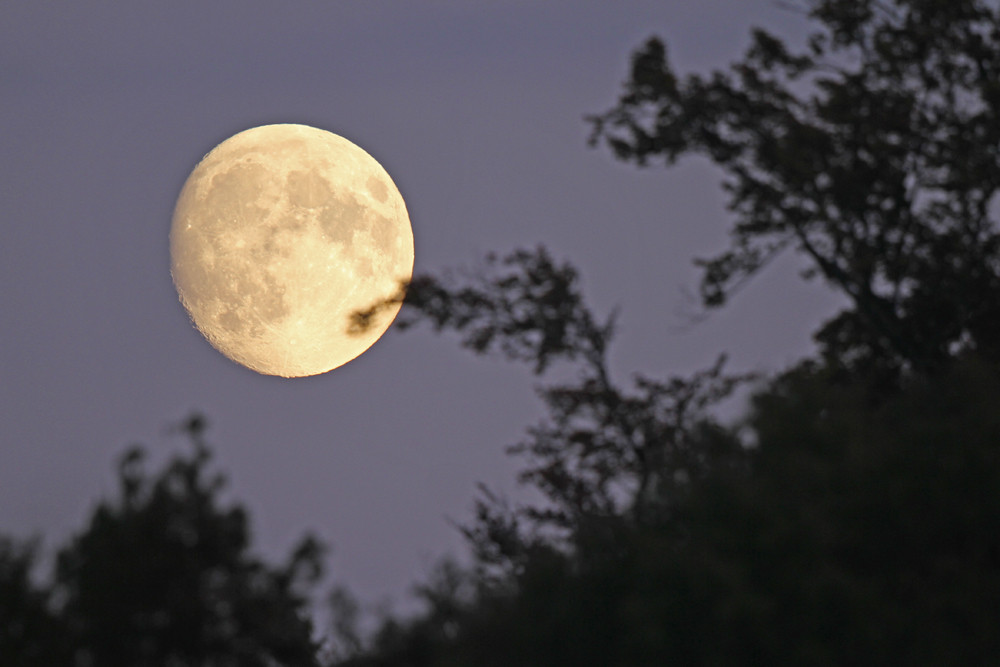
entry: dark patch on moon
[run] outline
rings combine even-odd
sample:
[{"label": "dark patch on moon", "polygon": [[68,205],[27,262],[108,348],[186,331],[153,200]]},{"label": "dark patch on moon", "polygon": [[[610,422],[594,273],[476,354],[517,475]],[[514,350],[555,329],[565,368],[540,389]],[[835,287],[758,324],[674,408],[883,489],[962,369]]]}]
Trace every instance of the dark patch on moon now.
[{"label": "dark patch on moon", "polygon": [[198,297],[201,302],[215,302],[224,309],[218,316],[218,324],[227,331],[234,334],[258,336],[263,333],[263,324],[275,322],[285,317],[291,312],[284,296],[285,290],[273,275],[265,271],[247,273],[245,269],[234,267],[225,273],[229,275],[229,279],[214,278],[205,282],[207,289]]},{"label": "dark patch on moon", "polygon": [[348,193],[338,198],[323,208],[319,215],[319,221],[324,235],[328,241],[350,245],[353,240],[354,231],[359,228],[363,228],[369,210],[352,195]]},{"label": "dark patch on moon", "polygon": [[386,216],[378,214],[373,214],[370,229],[371,235],[379,248],[385,248],[393,246],[398,236],[398,231],[390,219]]},{"label": "dark patch on moon", "polygon": [[332,190],[331,183],[314,170],[308,171],[291,171],[286,178],[286,185],[289,196],[290,203],[295,206],[307,208],[316,208],[325,204],[331,196]]},{"label": "dark patch on moon", "polygon": [[271,273],[264,273],[256,280],[246,280],[240,287],[240,292],[245,302],[250,305],[257,319],[266,322],[272,322],[280,319],[289,314],[290,310],[285,301],[283,287]]},{"label": "dark patch on moon", "polygon": [[365,278],[370,278],[375,276],[374,266],[371,256],[366,255],[354,257],[355,261],[354,266],[358,275]]},{"label": "dark patch on moon", "polygon": [[242,332],[245,328],[245,323],[235,311],[230,309],[222,313],[218,319],[220,325],[229,332],[237,334]]},{"label": "dark patch on moon", "polygon": [[384,181],[373,175],[367,179],[366,185],[373,198],[381,203],[385,203],[389,194],[388,189]]},{"label": "dark patch on moon", "polygon": [[262,264],[266,264],[276,257],[287,258],[291,256],[291,248],[286,244],[280,243],[280,237],[285,230],[297,230],[303,225],[297,221],[287,220],[282,220],[282,226],[276,225],[270,225],[265,228],[263,239],[258,238],[253,245],[249,248],[248,253],[252,258]]},{"label": "dark patch on moon", "polygon": [[213,212],[213,218],[204,220],[207,233],[213,227],[219,226],[227,228],[248,223],[254,223],[263,217],[264,209],[256,203],[260,192],[267,185],[268,173],[263,166],[247,163],[240,163],[225,171],[214,176],[205,195],[205,200],[199,209]]}]

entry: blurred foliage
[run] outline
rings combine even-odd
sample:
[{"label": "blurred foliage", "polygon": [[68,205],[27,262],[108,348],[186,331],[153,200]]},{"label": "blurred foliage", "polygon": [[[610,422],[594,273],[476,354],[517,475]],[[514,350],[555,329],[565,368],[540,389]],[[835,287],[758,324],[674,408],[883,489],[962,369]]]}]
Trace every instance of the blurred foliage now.
[{"label": "blurred foliage", "polygon": [[224,478],[210,469],[210,452],[203,438],[205,420],[195,415],[181,425],[192,445],[191,453],[175,455],[157,474],[145,471],[143,449],[134,446],[122,457],[118,471],[118,497],[98,503],[87,526],[59,551],[53,577],[45,581],[36,570],[36,548],[0,542],[0,665],[161,666],[305,666],[318,664],[309,613],[311,592],[321,573],[322,547],[310,536],[302,540],[284,565],[270,566],[252,555],[246,510],[240,505],[223,505]]},{"label": "blurred foliage", "polygon": [[51,665],[68,664],[69,646],[63,624],[52,612],[52,595],[48,588],[39,585],[32,579],[38,557],[38,545],[34,542],[19,543],[9,538],[0,537],[0,664],[12,667],[30,667],[38,665]]}]

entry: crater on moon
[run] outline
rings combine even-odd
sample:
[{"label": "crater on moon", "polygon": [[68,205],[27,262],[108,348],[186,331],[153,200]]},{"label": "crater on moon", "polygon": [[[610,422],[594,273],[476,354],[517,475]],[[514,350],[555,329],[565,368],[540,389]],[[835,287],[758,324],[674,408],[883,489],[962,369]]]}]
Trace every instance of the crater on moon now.
[{"label": "crater on moon", "polygon": [[173,278],[181,300],[193,322],[213,346],[229,358],[260,373],[290,377],[320,374],[348,362],[367,350],[389,327],[399,308],[387,309],[362,335],[348,333],[351,316],[397,293],[399,284],[412,276],[413,238],[405,203],[388,174],[371,156],[348,140],[326,131],[302,125],[269,125],[240,132],[213,149],[195,168],[183,186],[174,213],[170,235]]}]

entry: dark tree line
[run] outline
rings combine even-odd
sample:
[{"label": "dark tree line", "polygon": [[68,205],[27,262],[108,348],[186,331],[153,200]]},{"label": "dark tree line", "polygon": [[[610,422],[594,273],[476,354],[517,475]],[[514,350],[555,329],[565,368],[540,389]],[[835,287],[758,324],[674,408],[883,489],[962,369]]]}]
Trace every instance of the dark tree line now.
[{"label": "dark tree line", "polygon": [[[408,287],[398,327],[431,326],[477,354],[498,354],[535,372],[547,415],[510,449],[523,462],[521,481],[542,493],[543,502],[523,506],[483,487],[464,531],[472,566],[446,562],[415,589],[425,610],[409,617],[385,617],[368,636],[358,630],[359,605],[341,589],[331,596],[334,624],[322,650],[306,615],[321,570],[321,547],[308,537],[283,565],[269,565],[251,555],[244,509],[222,505],[198,418],[185,425],[193,448],[153,476],[143,469],[140,449],[122,458],[118,499],[101,504],[86,529],[61,550],[50,583],[30,577],[37,553],[31,544],[0,540],[0,665],[343,665],[347,667],[728,664],[991,664],[1000,661],[1000,255],[995,218],[1000,165],[1000,9],[981,0],[812,0],[801,5],[815,29],[797,46],[758,29],[741,61],[709,75],[677,75],[662,41],[652,38],[636,51],[621,97],[609,111],[590,117],[593,144],[640,168],[700,153],[723,168],[733,221],[728,250],[700,261],[705,307],[720,307],[780,252],[797,252],[808,261],[806,273],[847,296],[849,305],[816,331],[820,353],[766,379],[731,373],[723,357],[692,377],[615,379],[608,368],[615,318],[600,318],[586,306],[574,268],[540,248],[485,258],[479,267],[455,278],[418,277]],[[727,424],[714,417],[713,405],[750,382],[753,396],[742,418]],[[555,366],[573,370],[560,382],[545,381]]]},{"label": "dark tree line", "polygon": [[592,143],[637,166],[670,165],[685,155],[702,154],[723,169],[733,220],[729,249],[701,261],[704,306],[719,308],[781,252],[797,252],[808,262],[804,278],[819,278],[850,302],[815,333],[820,353],[773,377],[757,381],[747,414],[736,424],[720,424],[710,408],[746,378],[725,372],[722,360],[690,378],[610,380],[605,354],[613,336],[613,322],[596,319],[581,301],[572,267],[555,263],[543,249],[494,260],[463,282],[426,279],[411,286],[402,323],[454,330],[473,352],[498,352],[543,372],[556,360],[577,365],[577,381],[540,388],[549,415],[510,450],[526,463],[521,478],[547,498],[540,506],[514,507],[485,489],[467,533],[476,561],[463,580],[452,573],[427,594],[426,615],[388,622],[350,665],[989,664],[1000,659],[1000,424],[995,407],[1000,396],[1000,250],[995,218],[1000,165],[1000,15],[995,5],[974,0],[814,0],[791,10],[807,13],[815,29],[797,46],[757,29],[745,56],[726,70],[682,77],[671,68],[665,43],[651,38],[636,51],[620,99],[609,111],[591,116]]},{"label": "dark tree line", "polygon": [[283,565],[269,565],[252,554],[246,509],[239,505],[226,506],[220,498],[226,480],[211,468],[210,453],[204,438],[205,419],[195,415],[181,425],[190,442],[190,451],[176,455],[156,473],[147,472],[141,447],[130,448],[119,461],[117,497],[99,502],[86,527],[58,551],[54,573],[45,586],[36,584],[30,575],[37,551],[34,545],[0,539],[0,665],[135,667],[176,665],[277,667],[318,665],[317,649],[308,615],[313,586],[322,572],[322,546],[310,536],[303,539]]}]

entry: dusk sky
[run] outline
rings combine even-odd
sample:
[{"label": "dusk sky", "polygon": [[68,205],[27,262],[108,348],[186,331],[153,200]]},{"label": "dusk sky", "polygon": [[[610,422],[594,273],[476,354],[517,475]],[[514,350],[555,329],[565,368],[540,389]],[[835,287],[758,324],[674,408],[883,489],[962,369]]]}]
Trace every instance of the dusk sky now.
[{"label": "dusk sky", "polygon": [[612,351],[616,376],[688,374],[728,351],[732,370],[776,371],[812,350],[810,334],[839,301],[820,284],[802,282],[794,256],[785,257],[741,292],[731,305],[692,325],[698,276],[691,260],[723,250],[729,218],[718,174],[700,159],[640,171],[586,145],[586,116],[614,104],[633,49],[654,33],[666,39],[672,62],[684,73],[726,66],[745,49],[751,25],[801,36],[803,20],[770,0],[546,1],[194,1],[127,3],[96,1],[4,3],[0,15],[0,532],[23,537],[39,534],[51,548],[82,526],[97,499],[115,491],[114,464],[129,443],[147,444],[156,462],[187,444],[169,428],[196,409],[208,416],[217,465],[231,478],[230,497],[248,505],[258,546],[269,558],[281,558],[305,530],[331,544],[330,575],[369,601],[400,596],[443,553],[461,553],[461,539],[449,520],[468,519],[478,481],[517,497],[516,462],[503,453],[541,414],[529,368],[468,354],[448,335],[392,329],[363,356],[325,375],[293,380],[259,375],[224,358],[193,328],[170,280],[168,233],[175,200],[186,177],[205,153],[234,133],[268,123],[300,123],[330,130],[362,146],[388,170],[406,201],[414,231],[416,273],[435,273],[474,262],[485,253],[541,245],[578,267],[587,299],[600,316],[618,306],[620,330]]}]

